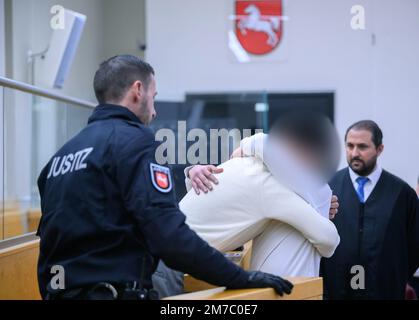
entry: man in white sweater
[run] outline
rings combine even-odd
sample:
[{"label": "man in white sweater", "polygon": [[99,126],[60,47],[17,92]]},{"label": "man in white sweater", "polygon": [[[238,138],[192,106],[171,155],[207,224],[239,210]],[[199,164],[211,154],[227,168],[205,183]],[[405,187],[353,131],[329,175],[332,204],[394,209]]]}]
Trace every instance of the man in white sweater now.
[{"label": "man in white sweater", "polygon": [[[328,218],[331,196],[331,192],[322,195],[324,211],[303,198],[303,191],[298,194],[288,180],[284,183],[275,177],[263,161],[260,151],[252,157],[234,158],[218,166],[218,182],[212,191],[199,195],[191,189],[193,183],[187,178],[186,183],[189,191],[179,204],[181,210],[186,216],[186,222],[195,232],[212,246],[223,252],[236,249],[253,238],[251,269],[268,272],[281,276],[318,276],[321,256],[330,257],[339,243],[339,236],[334,225]],[[200,173],[213,167],[197,166],[185,173],[192,175],[196,174],[201,176],[194,182],[201,182],[210,188],[210,183]],[[243,150],[246,151],[246,145],[255,141],[246,139],[242,142]],[[293,153],[293,150],[302,150],[302,144],[298,144],[297,149],[290,148],[286,154]],[[279,160],[289,164],[290,158],[279,158]],[[298,155],[294,152],[294,160],[298,163]],[[291,137],[295,140],[292,136],[294,130],[299,129],[291,127]],[[278,145],[267,145],[272,149]]]},{"label": "man in white sweater", "polygon": [[[319,213],[299,196],[276,180],[260,159],[253,157],[246,158],[235,158],[219,166],[225,170],[217,176],[219,183],[212,192],[200,195],[190,190],[179,204],[181,211],[187,216],[186,223],[212,246],[223,252],[238,248],[248,241],[254,239],[252,252],[251,269],[260,270],[283,276],[318,276],[320,256],[330,257],[339,243],[339,236],[333,223]],[[268,253],[275,253],[274,257]]]}]

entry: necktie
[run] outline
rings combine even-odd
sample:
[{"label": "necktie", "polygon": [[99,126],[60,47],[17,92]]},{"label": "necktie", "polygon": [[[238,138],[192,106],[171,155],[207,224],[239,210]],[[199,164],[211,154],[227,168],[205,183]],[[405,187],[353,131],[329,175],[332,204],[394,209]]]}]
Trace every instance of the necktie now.
[{"label": "necktie", "polygon": [[356,190],[358,197],[361,203],[363,203],[365,202],[364,195],[364,188],[365,184],[369,181],[369,178],[365,177],[358,177],[356,180],[358,186]]}]

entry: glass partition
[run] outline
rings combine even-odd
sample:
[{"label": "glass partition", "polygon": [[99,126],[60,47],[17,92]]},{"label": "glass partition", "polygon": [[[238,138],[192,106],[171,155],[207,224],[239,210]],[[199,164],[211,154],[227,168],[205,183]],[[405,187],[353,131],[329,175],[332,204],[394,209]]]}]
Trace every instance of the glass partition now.
[{"label": "glass partition", "polygon": [[4,223],[3,225],[5,207],[4,196],[4,144],[3,146],[4,138],[4,123],[3,119],[4,111],[3,105],[4,107],[4,88],[0,85],[0,122],[1,126],[0,135],[0,204],[1,202],[0,211],[0,242],[4,237]]},{"label": "glass partition", "polygon": [[40,209],[40,199],[37,186],[37,179],[42,169],[54,153],[69,139],[85,126],[93,109],[76,105],[68,104],[51,99],[34,95],[13,89],[0,87],[2,97],[2,136],[1,161],[2,177],[1,190],[2,197],[0,241],[36,231],[41,214]]}]

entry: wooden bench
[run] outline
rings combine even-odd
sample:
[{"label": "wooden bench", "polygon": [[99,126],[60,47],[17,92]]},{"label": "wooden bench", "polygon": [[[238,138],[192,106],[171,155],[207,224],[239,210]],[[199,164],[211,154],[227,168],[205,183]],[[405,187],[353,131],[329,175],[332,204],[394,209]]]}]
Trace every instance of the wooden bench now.
[{"label": "wooden bench", "polygon": [[8,208],[0,213],[0,240],[6,239],[18,236],[24,234],[24,229],[22,213],[18,208]]},{"label": "wooden bench", "polygon": [[[35,232],[37,229],[40,221],[41,215],[41,211],[38,209],[30,209],[26,212],[22,212],[18,207],[9,207],[4,210],[4,212],[0,212],[0,240],[3,240],[23,235],[27,233]],[[26,220],[27,222],[27,229],[23,222]]]},{"label": "wooden bench", "polygon": [[39,209],[29,209],[27,214],[28,232],[35,232],[37,231],[41,216],[41,210]]},{"label": "wooden bench", "polygon": [[32,208],[27,211],[21,210],[19,203],[16,201],[9,201],[5,202],[0,202],[0,240],[3,240],[12,238],[36,231],[41,217],[41,210],[37,208]]}]

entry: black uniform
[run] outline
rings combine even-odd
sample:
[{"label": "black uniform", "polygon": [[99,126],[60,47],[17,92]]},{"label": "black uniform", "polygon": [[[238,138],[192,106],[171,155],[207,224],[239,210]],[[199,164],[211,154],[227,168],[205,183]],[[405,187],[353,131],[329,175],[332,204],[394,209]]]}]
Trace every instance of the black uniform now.
[{"label": "black uniform", "polygon": [[212,248],[185,224],[185,217],[180,211],[176,203],[169,169],[156,165],[155,156],[156,142],[150,129],[144,126],[136,116],[126,108],[110,104],[97,106],[89,120],[87,126],[57,152],[42,171],[38,180],[38,185],[41,197],[42,216],[38,232],[41,239],[38,269],[39,286],[43,298],[47,293],[47,286],[53,276],[50,269],[55,265],[61,265],[65,271],[65,289],[81,288],[101,282],[106,282],[117,285],[135,281],[147,288],[152,287],[151,278],[160,257],[170,267],[187,273],[216,285],[239,287],[247,282],[247,273],[223,257],[221,253]]}]

